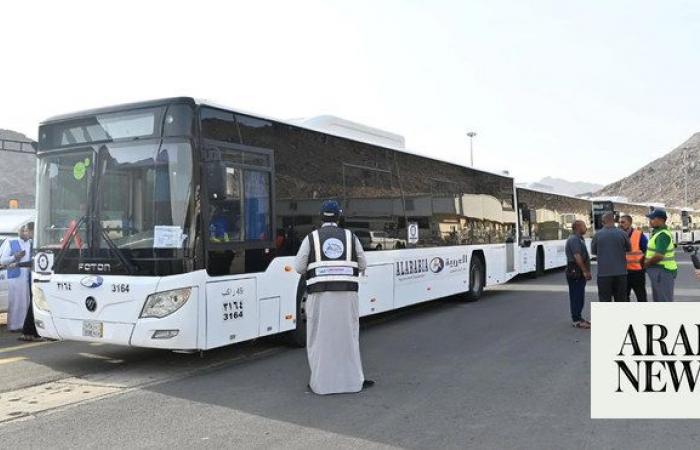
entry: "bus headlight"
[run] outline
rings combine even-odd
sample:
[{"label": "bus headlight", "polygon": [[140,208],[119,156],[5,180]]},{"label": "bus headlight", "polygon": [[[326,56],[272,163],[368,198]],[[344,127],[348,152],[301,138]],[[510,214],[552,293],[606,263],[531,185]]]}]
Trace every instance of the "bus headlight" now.
[{"label": "bus headlight", "polygon": [[32,300],[34,305],[40,310],[46,312],[50,312],[50,308],[43,291],[40,287],[33,283],[32,288]]},{"label": "bus headlight", "polygon": [[155,293],[148,296],[141,313],[140,318],[162,318],[168,316],[182,307],[188,300],[191,294],[191,288],[182,288],[173,290]]}]

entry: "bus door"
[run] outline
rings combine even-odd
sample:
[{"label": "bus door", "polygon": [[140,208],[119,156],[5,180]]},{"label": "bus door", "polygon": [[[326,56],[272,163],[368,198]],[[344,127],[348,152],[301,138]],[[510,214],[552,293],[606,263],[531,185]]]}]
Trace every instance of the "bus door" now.
[{"label": "bus door", "polygon": [[[206,309],[207,349],[257,337],[260,333],[259,327],[260,313],[258,294],[260,290],[257,275],[265,271],[274,256],[274,164],[272,151],[243,145],[205,141],[202,184],[204,189],[203,215],[206,246],[206,267],[209,278],[206,290]],[[279,301],[266,302],[265,315],[279,315]]]}]

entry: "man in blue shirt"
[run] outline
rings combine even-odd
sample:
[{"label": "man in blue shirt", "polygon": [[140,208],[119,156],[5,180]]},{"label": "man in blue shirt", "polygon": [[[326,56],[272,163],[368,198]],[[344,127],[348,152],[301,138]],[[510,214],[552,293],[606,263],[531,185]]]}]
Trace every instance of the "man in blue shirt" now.
[{"label": "man in blue shirt", "polygon": [[631,251],[627,253],[627,298],[629,302],[632,289],[638,302],[647,302],[647,297],[645,279],[645,271],[643,266],[644,260],[644,255],[647,251],[648,239],[641,230],[635,229],[632,225],[632,217],[628,215],[623,215],[619,221],[620,228],[628,234],[631,244]]}]

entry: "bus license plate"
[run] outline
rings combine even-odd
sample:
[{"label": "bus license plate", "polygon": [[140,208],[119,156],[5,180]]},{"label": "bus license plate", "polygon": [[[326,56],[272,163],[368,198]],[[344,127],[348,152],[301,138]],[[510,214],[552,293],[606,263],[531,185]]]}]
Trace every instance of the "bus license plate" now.
[{"label": "bus license plate", "polygon": [[102,338],[103,336],[103,323],[96,321],[89,321],[85,320],[87,321],[83,321],[83,337]]}]

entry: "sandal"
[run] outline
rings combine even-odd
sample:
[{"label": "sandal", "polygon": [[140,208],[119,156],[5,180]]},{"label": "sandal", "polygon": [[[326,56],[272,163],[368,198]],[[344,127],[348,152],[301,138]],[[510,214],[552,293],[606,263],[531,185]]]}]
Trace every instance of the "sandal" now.
[{"label": "sandal", "polygon": [[575,328],[586,329],[590,329],[591,327],[591,325],[585,321],[584,320],[580,320],[582,321],[575,322],[571,325]]}]

